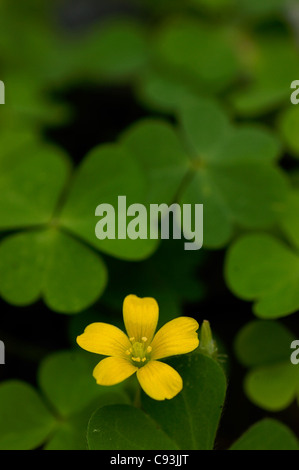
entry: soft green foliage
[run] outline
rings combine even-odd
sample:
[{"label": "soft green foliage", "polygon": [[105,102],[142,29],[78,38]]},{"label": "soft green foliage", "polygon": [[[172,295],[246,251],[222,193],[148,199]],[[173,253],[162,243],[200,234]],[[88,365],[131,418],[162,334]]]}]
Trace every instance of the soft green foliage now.
[{"label": "soft green foliage", "polygon": [[[146,184],[138,164],[132,159],[128,167],[128,155],[124,149],[118,146],[106,145],[94,149],[74,175],[69,189],[70,167],[66,158],[60,152],[31,141],[30,137],[21,135],[22,140],[18,144],[10,137],[4,136],[4,152],[1,162],[3,170],[0,204],[2,208],[1,230],[30,228],[34,230],[5,238],[0,246],[1,254],[0,269],[3,273],[0,291],[6,300],[17,305],[26,305],[35,301],[42,296],[49,307],[56,311],[64,313],[74,313],[82,310],[94,302],[100,295],[106,285],[107,273],[101,257],[71,235],[76,236],[104,252],[127,259],[139,259],[150,255],[157,245],[156,240],[133,240],[99,241],[95,236],[94,231],[96,219],[94,213],[96,206],[102,202],[116,203],[118,194],[127,196],[128,203],[146,199]],[[41,226],[44,230],[36,230],[36,226]],[[29,156],[24,161],[24,153]],[[112,182],[110,174],[114,174]]]},{"label": "soft green foliage", "polygon": [[198,354],[176,360],[171,363],[182,376],[185,385],[183,390],[178,396],[171,400],[167,400],[161,403],[151,399],[143,394],[142,399],[142,410],[115,405],[110,407],[103,407],[94,414],[90,420],[88,432],[88,441],[90,449],[117,449],[130,450],[135,448],[144,449],[179,449],[184,450],[209,449],[213,448],[216,433],[225,396],[226,386],[226,380],[221,367],[211,359]]},{"label": "soft green foliage", "polygon": [[15,305],[27,305],[34,302],[42,297],[49,308],[62,313],[76,313],[95,301],[101,293],[106,283],[106,269],[102,260],[89,249],[70,236],[54,229],[39,231],[30,231],[8,237],[2,241],[0,248],[0,272],[3,279],[0,289],[3,298]]},{"label": "soft green foliage", "polygon": [[298,216],[299,210],[299,191],[297,190],[289,192],[284,211],[282,215],[281,222],[281,227],[285,235],[288,239],[291,244],[298,250],[299,248],[299,239],[298,235],[299,231],[299,220]]},{"label": "soft green foliage", "polygon": [[[221,90],[229,85],[238,74],[238,63],[234,45],[229,36],[223,28],[207,26],[193,19],[184,19],[180,18],[167,21],[158,31],[154,43],[154,52],[156,55],[157,64],[162,63],[161,67],[178,74],[183,80],[196,82],[198,87],[204,91],[211,91],[215,92]],[[194,44],[200,44],[202,47],[194,47]]]},{"label": "soft green foliage", "polygon": [[236,354],[241,363],[250,369],[245,378],[244,383],[244,388],[247,395],[255,404],[269,411],[279,411],[289,406],[298,395],[299,380],[298,369],[290,361],[291,350],[290,348],[291,342],[295,339],[293,334],[282,325],[274,321],[254,321],[249,323],[241,329],[236,338],[235,343],[235,348]]},{"label": "soft green foliage", "polygon": [[[12,156],[17,163],[23,156],[21,151],[5,142],[9,159],[6,165],[5,184],[2,196],[5,202],[5,215],[2,223],[4,229],[46,224],[47,232],[43,243],[32,241],[40,238],[38,234],[15,238],[12,246],[9,239],[3,242],[4,266],[8,274],[16,252],[23,260],[19,281],[8,275],[6,282],[0,289],[7,300],[20,305],[34,301],[42,294],[50,308],[65,313],[73,313],[89,306],[102,292],[106,283],[105,268],[100,258],[79,242],[75,241],[66,242],[68,236],[74,235],[100,251],[121,259],[136,260],[150,256],[157,247],[157,241],[149,239],[130,239],[100,240],[95,237],[94,229],[96,220],[94,210],[100,202],[110,203],[117,208],[117,195],[127,196],[127,206],[137,201],[141,203],[170,203],[178,200],[183,204],[194,204],[200,201],[204,206],[204,246],[215,248],[224,246],[232,236],[235,226],[247,228],[266,228],[272,225],[281,213],[281,207],[286,197],[288,187],[285,176],[275,163],[280,151],[279,143],[268,130],[247,126],[233,127],[223,110],[211,100],[200,100],[185,107],[178,113],[181,124],[180,132],[163,120],[147,120],[139,122],[125,132],[118,143],[97,146],[89,153],[67,181],[67,170],[66,159],[49,150],[36,165],[34,155],[41,157],[39,147],[30,153],[26,168],[30,173],[31,185],[24,185],[19,183],[22,166],[14,164],[11,168]],[[26,291],[26,298],[22,299],[22,281],[29,273],[28,282],[34,277],[34,295]],[[33,253],[38,253],[36,265],[26,267],[26,262]],[[70,284],[69,290],[58,293],[59,281]],[[35,281],[41,270],[46,271],[45,280]],[[67,246],[63,256],[67,262],[61,264],[61,246]],[[58,263],[64,266],[60,275],[56,277]],[[53,226],[59,230],[57,237],[53,237]],[[30,253],[23,248],[27,241],[30,245]],[[40,199],[36,199],[35,194],[42,187]],[[59,231],[66,229],[70,235],[61,235]],[[21,210],[25,200],[29,202],[25,210]],[[71,253],[78,252],[77,262]],[[80,275],[84,280],[79,290]],[[15,250],[10,259],[11,245]],[[11,207],[7,206],[7,201],[12,200]],[[53,259],[50,264],[42,260]],[[61,176],[60,180],[55,177],[58,172]],[[57,165],[64,165],[62,172]],[[77,294],[71,299],[70,292]]]},{"label": "soft green foliage", "polygon": [[278,121],[278,125],[281,137],[284,141],[287,148],[291,153],[292,157],[299,158],[299,138],[297,129],[299,125],[299,109],[296,105],[291,107],[288,107],[283,111],[279,117]]},{"label": "soft green foliage", "polygon": [[182,203],[195,203],[200,200],[204,206],[204,245],[213,248],[217,248],[226,244],[232,235],[235,224],[245,228],[265,228],[271,226],[279,216],[287,191],[287,183],[281,170],[276,167],[275,160],[279,153],[279,146],[275,138],[268,131],[245,126],[234,128],[230,123],[223,111],[215,104],[206,101],[202,101],[186,107],[180,114],[183,131],[189,145],[194,171],[193,178],[182,194],[181,199]]},{"label": "soft green foliage", "polygon": [[88,444],[90,450],[132,450],[136,449],[147,450],[174,450],[178,448],[173,441],[163,432],[151,418],[142,411],[134,407],[127,405],[112,405],[103,407],[98,410],[92,416],[88,428]]},{"label": "soft green foliage", "polygon": [[5,230],[35,226],[49,223],[56,208],[61,193],[70,173],[70,164],[67,158],[61,150],[36,141],[27,134],[17,134],[11,133],[3,136],[1,140],[1,149],[0,164],[1,168],[0,191],[0,206],[1,214],[0,229]]},{"label": "soft green foliage", "polygon": [[3,382],[0,387],[0,415],[1,419],[0,430],[0,449],[25,450],[40,447],[55,450],[77,450],[86,448],[86,428],[91,412],[98,406],[116,403],[128,403],[128,397],[119,387],[108,393],[105,387],[97,386],[90,373],[90,368],[93,363],[90,358],[80,352],[66,351],[59,351],[45,358],[41,363],[38,373],[39,392],[25,382],[14,380]]},{"label": "soft green foliage", "polygon": [[[250,126],[233,127],[225,113],[217,104],[209,100],[199,99],[192,104],[187,105],[178,112],[181,128],[179,133],[183,138],[181,144],[169,126],[159,121],[147,121],[137,124],[126,133],[123,141],[142,162],[147,175],[151,190],[150,195],[152,201],[160,201],[160,197],[164,196],[164,201],[172,201],[175,196],[184,204],[193,204],[199,201],[204,204],[204,246],[215,248],[225,245],[230,239],[235,224],[248,228],[266,228],[272,225],[280,215],[287,192],[288,186],[285,176],[275,163],[280,153],[280,145],[276,138],[266,129]],[[161,185],[162,180],[167,181],[167,185]],[[189,157],[189,163],[186,157],[186,149]]]},{"label": "soft green foliage", "polygon": [[236,241],[230,248],[227,254],[225,271],[225,275],[228,285],[236,295],[245,300],[251,301],[255,301],[254,307],[254,311],[256,315],[262,318],[277,318],[285,316],[295,312],[299,307],[299,292],[298,288],[299,276],[299,258],[298,253],[294,251],[284,243],[278,239],[270,235],[261,233],[244,236]]},{"label": "soft green foliage", "polygon": [[83,71],[84,77],[95,77],[102,80],[124,80],[138,72],[147,62],[148,50],[147,37],[145,29],[137,22],[120,18],[113,20],[106,20],[100,30],[96,27],[82,37],[77,38],[76,51],[73,51],[74,63],[78,64],[77,68],[80,75]]},{"label": "soft green foliage", "polygon": [[178,396],[171,400],[165,401],[161,404],[148,398],[144,394],[142,402],[145,411],[156,420],[164,431],[176,442],[180,449],[208,450],[213,448],[219,422],[225,397],[226,389],[226,379],[220,365],[212,359],[200,354],[196,354],[188,357],[183,357],[168,363],[176,368],[182,377],[184,382],[184,387],[182,392]]},{"label": "soft green foliage", "polygon": [[267,33],[251,37],[245,36],[241,43],[243,51],[244,71],[249,79],[249,83],[241,88],[234,91],[231,95],[231,102],[236,112],[242,116],[251,117],[259,116],[280,108],[280,107],[289,103],[290,91],[290,86],[292,82],[299,74],[298,60],[298,52],[295,45],[294,39],[286,33],[268,34]]},{"label": "soft green foliage", "polygon": [[148,190],[147,198],[150,203],[164,203],[168,204],[174,201],[178,190],[189,169],[189,160],[174,128],[164,120],[143,120],[138,122],[128,129],[122,136],[121,141],[130,151],[141,164],[143,172],[146,177]]},{"label": "soft green foliage", "polygon": [[[299,106],[291,104],[292,82],[299,79],[298,2],[281,0],[135,0],[123,2],[92,2],[80,11],[68,6],[71,2],[32,0],[22,2],[0,1],[0,80],[5,82],[5,105],[0,105],[0,287],[1,305],[0,336],[8,345],[2,372],[10,377],[0,382],[0,449],[97,450],[196,450],[226,448],[233,450],[298,450],[298,426],[299,366],[290,362],[291,344],[298,333],[296,318],[299,308]],[[106,322],[124,329],[121,304],[127,294],[155,297],[159,305],[159,326],[179,316],[193,316],[201,324],[199,348],[191,354],[165,360],[181,374],[185,386],[173,400],[155,401],[140,391],[134,377],[114,387],[99,387],[92,376],[93,368],[102,357],[79,352],[76,338],[90,322]],[[135,239],[98,240],[95,233],[97,205],[105,203],[114,205],[118,229],[117,196],[125,196],[130,204],[203,204],[203,249],[196,251],[184,251],[184,240]],[[226,389],[231,380],[232,387],[241,383],[248,402],[237,399],[226,407]],[[236,420],[244,420],[243,435],[232,444]],[[37,368],[36,382],[23,366],[29,357]],[[40,356],[38,344],[48,338],[51,350]],[[250,407],[256,408],[264,419],[252,424]],[[13,367],[20,362],[22,379],[15,377]],[[65,350],[61,350],[58,337],[65,335]],[[223,412],[231,414],[219,427]],[[218,351],[228,352],[227,362]],[[236,360],[243,370],[234,369]]]},{"label": "soft green foliage", "polygon": [[35,390],[29,385],[18,380],[5,382],[0,385],[0,401],[1,405],[0,412],[1,421],[2,425],[0,431],[0,448],[3,450],[26,450],[40,445],[47,438],[54,428],[55,420]]},{"label": "soft green foliage", "polygon": [[146,201],[146,187],[145,178],[138,164],[122,146],[107,144],[94,149],[86,157],[76,173],[73,180],[60,217],[60,224],[75,234],[100,250],[120,258],[129,259],[141,259],[150,255],[154,250],[157,244],[155,240],[148,239],[144,240],[138,239],[133,241],[130,239],[100,240],[96,238],[94,231],[96,221],[95,210],[100,203],[112,204],[115,209],[116,219],[118,214],[117,209],[117,195],[127,196],[127,206],[137,201],[141,203]]},{"label": "soft green foliage", "polygon": [[285,425],[278,421],[273,419],[265,419],[255,424],[240,437],[229,450],[275,450],[273,451],[282,450],[299,450],[299,443],[295,436]]}]

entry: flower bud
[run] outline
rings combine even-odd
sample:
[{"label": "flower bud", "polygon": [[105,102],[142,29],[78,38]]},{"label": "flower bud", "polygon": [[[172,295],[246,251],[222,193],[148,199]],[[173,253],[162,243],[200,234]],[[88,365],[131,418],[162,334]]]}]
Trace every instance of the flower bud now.
[{"label": "flower bud", "polygon": [[211,330],[209,321],[205,320],[204,320],[201,325],[200,334],[199,349],[201,353],[210,357],[214,359],[217,359],[217,355],[218,351],[217,345],[214,339],[213,340],[212,332]]}]

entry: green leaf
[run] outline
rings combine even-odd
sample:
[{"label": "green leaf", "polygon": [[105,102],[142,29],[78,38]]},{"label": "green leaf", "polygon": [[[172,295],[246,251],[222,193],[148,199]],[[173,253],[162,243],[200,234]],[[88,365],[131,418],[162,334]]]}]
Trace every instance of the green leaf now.
[{"label": "green leaf", "polygon": [[98,386],[92,376],[92,370],[96,363],[97,358],[78,351],[58,351],[46,357],[40,364],[38,371],[38,380],[42,394],[40,394],[27,383],[14,380],[7,381],[0,385],[0,448],[5,450],[14,449],[18,450],[31,449],[42,446],[48,450],[83,450],[87,448],[86,432],[89,419],[94,410],[102,406],[120,403],[129,403],[129,397],[120,384],[110,388]]},{"label": "green leaf", "polygon": [[224,402],[226,390],[226,380],[221,366],[214,360],[206,356],[198,354],[173,359],[169,364],[173,366],[179,373],[183,379],[183,390],[173,399],[160,402],[151,399],[144,394],[142,396],[142,404],[144,409],[152,418],[156,420],[169,437],[174,440],[181,450],[207,450],[213,448],[217,430]]},{"label": "green leaf", "polygon": [[293,36],[285,34],[266,34],[254,37],[247,36],[243,41],[244,44],[241,50],[243,62],[243,72],[249,79],[246,84],[239,88],[235,88],[231,95],[231,102],[236,112],[240,115],[247,117],[253,117],[262,115],[275,110],[285,103],[289,103],[290,93],[290,84],[299,75],[298,58],[298,53]]},{"label": "green leaf", "polygon": [[298,392],[299,382],[298,368],[290,362],[291,351],[290,347],[295,336],[283,325],[277,322],[268,320],[270,321],[254,321],[249,323],[242,328],[236,337],[234,346],[237,358],[242,364],[250,368],[245,377],[244,382],[244,391],[248,398],[256,405],[266,410],[274,412],[281,411],[290,405],[295,399]]},{"label": "green leaf", "polygon": [[[164,69],[171,71],[184,79],[188,78],[192,82],[197,83],[204,90],[210,90],[217,91],[225,89],[234,80],[238,74],[239,66],[233,43],[225,30],[220,27],[209,26],[193,19],[181,18],[169,20],[158,31],[155,39],[154,50],[157,62],[163,65]],[[200,47],[194,47],[195,44],[200,44]]]},{"label": "green leaf", "polygon": [[278,127],[280,135],[283,140],[286,147],[291,153],[292,157],[299,158],[299,138],[298,134],[299,122],[299,107],[295,105],[293,106],[289,106],[283,111],[279,117],[278,122]]},{"label": "green leaf", "polygon": [[281,12],[285,6],[285,0],[269,0],[266,2],[261,2],[258,0],[238,0],[238,7],[242,13],[248,15],[256,17],[262,17],[268,15]]},{"label": "green leaf", "polygon": [[140,102],[145,104],[145,106],[152,110],[152,109],[169,113],[174,113],[179,109],[189,102],[191,103],[197,100],[202,94],[201,90],[195,85],[191,85],[188,81],[174,75],[165,71],[149,69],[144,72],[136,85],[136,94]]},{"label": "green leaf", "polygon": [[122,146],[115,144],[106,144],[94,148],[86,157],[79,168],[75,176],[66,201],[61,213],[59,222],[61,226],[66,228],[99,250],[121,259],[143,259],[150,255],[157,248],[157,240],[141,239],[132,240],[128,238],[124,239],[108,239],[100,240],[96,238],[95,231],[97,220],[95,213],[97,206],[103,203],[111,204],[115,209],[116,220],[118,216],[118,196],[126,196],[127,207],[132,203],[146,203],[146,185],[144,175],[139,165],[127,150]]},{"label": "green leaf", "polygon": [[17,71],[11,71],[6,74],[6,83],[9,83],[5,90],[5,106],[1,108],[0,122],[2,128],[9,128],[13,131],[20,131],[26,128],[40,134],[45,127],[53,125],[56,126],[66,124],[69,120],[72,114],[71,108],[66,103],[54,101],[49,90],[45,90],[45,79],[40,81],[35,79],[35,72],[40,66],[40,62],[35,64],[35,70],[30,73],[28,72],[20,74],[20,64],[18,64]]},{"label": "green leaf", "polygon": [[[92,373],[94,367],[99,360],[99,356],[91,357],[79,351],[58,351],[48,356],[41,362],[38,372],[38,381],[41,389],[46,397],[54,408],[58,411],[59,415],[65,418],[76,414],[85,409],[90,403],[94,403],[95,399],[99,400],[101,396],[107,393],[107,388],[97,385]],[[109,389],[111,393],[118,391],[119,387],[113,387]]]},{"label": "green leaf", "polygon": [[148,189],[147,192],[148,200],[151,204],[156,203],[172,203],[184,177],[189,169],[189,161],[184,148],[172,126],[165,121],[152,119],[145,119],[136,123],[126,130],[122,137],[121,142],[140,163],[143,171],[146,176]]},{"label": "green leaf", "polygon": [[88,445],[90,450],[174,450],[178,448],[174,442],[158,427],[157,423],[153,420],[141,410],[128,405],[113,405],[103,407],[99,409],[92,415],[89,423],[87,435]]},{"label": "green leaf", "polygon": [[299,385],[299,376],[298,369],[289,361],[257,367],[249,372],[246,377],[244,383],[244,387],[246,394],[253,403],[260,407],[269,411],[280,411],[286,408],[294,401]]},{"label": "green leaf", "polygon": [[296,311],[299,306],[299,292],[298,288],[299,280],[299,256],[283,243],[277,239],[267,234],[253,234],[243,236],[232,245],[228,251],[225,264],[225,278],[228,286],[235,295],[245,300],[255,301],[254,312],[258,317],[272,319],[288,315]]},{"label": "green leaf", "polygon": [[87,445],[86,434],[89,421],[91,414],[100,407],[105,406],[122,403],[128,403],[128,398],[120,391],[109,391],[105,388],[107,392],[99,393],[98,397],[93,400],[86,406],[79,411],[71,415],[66,419],[60,420],[55,430],[46,444],[44,448],[46,450],[87,450]]},{"label": "green leaf", "polygon": [[180,110],[179,114],[184,134],[191,149],[194,172],[193,178],[182,192],[181,200],[182,204],[191,204],[202,203],[204,207],[204,246],[211,248],[217,248],[226,244],[229,240],[236,224],[247,229],[271,227],[281,214],[288,188],[288,183],[284,174],[275,163],[280,151],[280,145],[274,136],[268,131],[261,128],[250,126],[245,126],[234,129],[230,124],[224,112],[213,102],[206,100],[201,100]]},{"label": "green leaf", "polygon": [[247,323],[238,333],[234,342],[234,347],[237,358],[242,364],[248,367],[252,367],[285,361],[289,361],[290,351],[290,344],[295,338],[285,326],[276,321],[266,320],[257,320]]},{"label": "green leaf", "polygon": [[281,155],[281,144],[276,136],[265,127],[257,125],[248,125],[248,124],[236,128],[223,143],[223,146],[220,147],[218,153],[215,158],[215,163],[223,160],[226,164],[230,164],[246,162],[251,162],[257,164],[266,164],[274,161]]},{"label": "green leaf", "polygon": [[45,447],[46,450],[73,450],[86,449],[87,445],[86,438],[86,432],[89,419],[94,410],[102,406],[118,403],[128,403],[129,400],[126,394],[122,389],[120,385],[108,388],[97,385],[95,380],[92,375],[93,368],[99,360],[99,356],[86,354],[79,351],[66,351],[56,352],[48,356],[41,362],[38,372],[38,381],[44,396],[50,404],[55,413],[59,415],[59,420],[55,429]]},{"label": "green leaf", "polygon": [[273,419],[264,419],[254,424],[251,428],[250,428],[231,446],[230,450],[299,450],[298,440],[292,431],[282,423]]},{"label": "green leaf", "polygon": [[33,226],[50,222],[59,199],[62,190],[69,175],[70,165],[64,153],[60,150],[52,146],[33,141],[32,136],[25,134],[18,134],[20,139],[16,139],[16,134],[3,134],[1,145],[0,167],[1,171],[0,182],[0,210],[1,214],[0,229],[5,230]]},{"label": "green leaf", "polygon": [[210,179],[208,171],[204,169],[196,172],[191,181],[185,189],[180,199],[180,204],[203,204],[203,246],[207,248],[218,248],[224,246],[229,240],[232,235],[233,227],[231,219],[224,201],[223,202],[222,196],[218,194],[217,188]]},{"label": "green leaf", "polygon": [[131,19],[117,18],[113,18],[94,26],[89,32],[86,37],[81,37],[74,48],[74,57],[80,65],[80,69],[85,71],[85,75],[99,77],[102,79],[121,79],[129,77],[133,75],[145,66],[148,60],[149,52],[148,41],[146,33],[142,25]]},{"label": "green leaf", "polygon": [[288,239],[293,245],[295,248],[299,249],[299,236],[298,238],[299,230],[299,216],[298,218],[299,210],[299,190],[294,190],[289,193],[283,213],[281,219],[280,223],[281,227]]},{"label": "green leaf", "polygon": [[55,420],[40,398],[37,392],[29,385],[23,382],[15,380],[12,380],[1,383],[0,387],[0,449],[5,450],[29,450],[37,447],[43,444],[55,427]]},{"label": "green leaf", "polygon": [[226,386],[226,380],[222,368],[213,360],[200,354],[196,354],[174,360],[170,362],[182,376],[184,383],[183,391],[173,399],[160,402],[151,399],[142,392],[142,407],[144,411],[131,407],[119,405],[101,408],[92,415],[88,429],[88,443],[90,449],[105,450],[133,450],[140,449],[164,450],[181,449],[187,450],[196,449],[213,449],[215,437],[225,396]]},{"label": "green leaf", "polygon": [[212,12],[216,14],[223,11],[224,10],[229,9],[233,7],[236,7],[236,0],[190,0],[191,4],[194,4],[194,6],[198,6],[200,10],[205,9]]},{"label": "green leaf", "polygon": [[107,277],[105,265],[99,256],[84,245],[68,235],[53,228],[40,231],[30,231],[10,236],[1,241],[0,248],[0,292],[5,300],[15,305],[29,305],[42,297],[49,308],[61,313],[76,313],[91,305],[101,294],[106,284]]},{"label": "green leaf", "polygon": [[221,146],[232,133],[233,129],[228,117],[216,101],[209,99],[205,99],[201,98],[192,104],[188,104],[178,111],[178,115],[181,125],[183,134],[195,160],[202,160],[208,163],[218,153]]}]

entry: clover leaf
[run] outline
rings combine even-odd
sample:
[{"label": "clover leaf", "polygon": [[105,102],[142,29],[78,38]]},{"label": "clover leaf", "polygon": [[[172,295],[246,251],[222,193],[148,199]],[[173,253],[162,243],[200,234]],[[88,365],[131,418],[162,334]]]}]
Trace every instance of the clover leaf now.
[{"label": "clover leaf", "polygon": [[143,119],[129,127],[120,137],[120,141],[140,163],[147,182],[147,188],[148,202],[153,203],[165,203],[169,204],[173,201],[180,186],[189,169],[189,160],[182,143],[172,125],[161,119]]},{"label": "clover leaf", "polygon": [[218,105],[208,100],[201,100],[180,110],[179,115],[182,125],[183,134],[189,147],[192,160],[193,176],[182,192],[180,200],[183,204],[203,203],[204,209],[204,246],[215,248],[225,245],[231,237],[235,225],[248,229],[268,227],[274,224],[283,208],[288,188],[288,184],[285,176],[275,163],[280,151],[280,146],[277,140],[270,132],[263,129],[246,125],[234,128]]},{"label": "clover leaf", "polygon": [[299,443],[294,433],[286,426],[282,422],[272,419],[267,418],[256,423],[247,430],[230,448],[230,450],[299,450]]},{"label": "clover leaf", "polygon": [[32,78],[31,74],[21,74],[18,72],[8,70],[3,76],[5,83],[5,106],[1,106],[0,125],[2,130],[21,131],[26,129],[35,135],[40,134],[45,126],[58,125],[63,125],[69,121],[72,112],[66,103],[59,103],[51,97],[51,90],[50,86],[44,85]]},{"label": "clover leaf", "polygon": [[234,90],[231,94],[230,99],[232,105],[237,114],[246,117],[256,117],[274,111],[284,104],[289,102],[290,92],[290,84],[299,75],[298,58],[298,53],[294,39],[291,34],[268,34],[252,36],[248,35],[243,39],[244,45],[242,49],[244,75],[248,78],[247,82]]},{"label": "clover leaf", "polygon": [[111,18],[96,24],[86,33],[77,35],[77,39],[69,44],[72,48],[71,53],[74,57],[73,62],[73,67],[77,74],[84,72],[85,77],[91,77],[102,80],[109,80],[126,81],[146,66],[149,58],[149,49],[147,33],[141,22],[134,21],[133,19],[117,18]]},{"label": "clover leaf", "polygon": [[54,146],[42,143],[25,131],[24,133],[7,133],[2,136],[0,162],[1,171],[0,182],[0,209],[1,213],[0,230],[6,230],[34,226],[50,222],[63,189],[70,174],[71,165],[66,155],[59,149]]},{"label": "clover leaf", "polygon": [[275,237],[264,233],[255,233],[240,237],[229,249],[226,255],[225,268],[225,278],[228,286],[235,295],[245,300],[255,302],[253,309],[255,314],[260,318],[273,319],[288,315],[298,310],[299,304],[299,257],[297,252],[293,250],[283,242]]},{"label": "clover leaf", "polygon": [[86,430],[89,418],[94,408],[114,403],[128,403],[128,397],[119,387],[107,393],[105,387],[97,386],[90,374],[91,358],[74,351],[58,351],[48,356],[41,362],[38,372],[38,379],[39,389],[37,390],[25,382],[17,380],[10,380],[2,382],[0,386],[0,449],[11,450],[28,450],[40,447],[50,450],[86,450]]},{"label": "clover leaf", "polygon": [[117,258],[135,260],[145,258],[154,252],[157,247],[157,240],[139,238],[135,240],[118,238],[101,240],[96,237],[95,232],[96,219],[95,214],[96,207],[102,203],[111,204],[115,209],[115,215],[118,219],[118,196],[126,196],[126,206],[137,202],[147,204],[147,191],[144,174],[141,170],[139,163],[124,146],[117,144],[105,144],[96,147],[88,153],[75,174],[59,218],[60,225],[96,248]]},{"label": "clover leaf", "polygon": [[299,158],[299,139],[298,135],[299,117],[299,110],[298,106],[294,105],[295,106],[289,106],[282,111],[278,119],[278,129],[283,140],[287,150],[290,152],[292,157]]},{"label": "clover leaf", "polygon": [[0,432],[0,449],[5,450],[25,450],[37,447],[43,443],[53,430],[55,423],[55,419],[38,394],[32,386],[23,382],[16,380],[1,382],[0,389],[0,415],[1,419]]},{"label": "clover leaf", "polygon": [[232,83],[237,76],[239,71],[239,65],[234,45],[224,28],[209,26],[195,19],[181,17],[170,19],[160,26],[157,30],[153,48],[153,56],[158,68],[171,71],[175,74],[182,78],[183,82],[197,83],[203,90],[216,92],[225,89],[228,85]]},{"label": "clover leaf", "polygon": [[248,323],[240,330],[235,339],[234,348],[238,359],[245,367],[250,368],[245,377],[244,382],[244,389],[247,396],[254,404],[266,410],[277,412],[289,406],[298,395],[299,379],[297,366],[293,365],[290,360],[291,351],[290,347],[295,336],[285,327],[281,324],[275,321],[256,320]]},{"label": "clover leaf", "polygon": [[88,429],[88,442],[89,450],[174,450],[178,449],[175,443],[160,429],[155,421],[141,410],[129,405],[117,405],[105,406],[100,408],[93,414],[89,422]]},{"label": "clover leaf", "polygon": [[289,193],[287,198],[285,207],[281,217],[280,226],[283,232],[291,244],[297,249],[299,249],[299,240],[298,236],[299,230],[299,216],[298,218],[299,210],[299,190],[294,190]]},{"label": "clover leaf", "polygon": [[137,410],[133,407],[118,405],[101,408],[93,414],[89,423],[87,438],[90,449],[120,449],[124,450],[141,449],[181,449],[185,450],[198,449],[213,449],[215,437],[225,396],[226,386],[226,380],[221,367],[214,360],[199,354],[174,360],[175,366],[183,377],[184,387],[181,393],[175,398],[161,402],[149,399],[142,394],[142,410]]},{"label": "clover leaf", "polygon": [[288,189],[288,182],[282,170],[278,168],[277,161],[281,147],[278,140],[267,129],[246,125],[234,127],[225,113],[214,101],[206,99],[198,99],[194,103],[186,105],[177,112],[180,125],[177,129],[160,120],[142,120],[132,126],[122,135],[120,140],[141,163],[150,187],[151,202],[177,201],[183,204],[194,204],[202,203],[204,207],[204,247],[217,248],[223,246],[229,241],[235,226],[246,228],[267,228],[275,222],[281,213]]},{"label": "clover leaf", "polygon": [[106,285],[107,279],[106,267],[101,258],[89,248],[72,237],[56,229],[48,229],[40,231],[34,230],[12,235],[1,241],[0,248],[0,276],[2,280],[0,286],[0,293],[6,301],[19,306],[29,305],[42,297],[48,307],[56,312],[65,313],[76,313],[87,307],[97,300]]},{"label": "clover leaf", "polygon": [[0,248],[1,255],[0,268],[1,275],[0,292],[4,299],[15,305],[28,305],[42,297],[49,308],[60,313],[76,313],[85,309],[95,302],[102,293],[107,283],[107,272],[105,264],[96,250],[100,250],[121,258],[130,259],[138,259],[148,257],[156,248],[157,240],[97,240],[95,233],[96,218],[95,213],[96,206],[102,202],[116,204],[118,194],[127,195],[128,203],[146,200],[146,190],[143,175],[138,164],[126,150],[117,145],[105,145],[94,149],[84,160],[75,174],[71,174],[71,166],[66,156],[58,148],[38,142],[30,133],[23,132],[16,141],[14,134],[4,133],[2,137],[2,153],[0,159],[1,172],[0,183],[0,202],[1,216],[0,227],[2,231],[17,230],[21,232],[8,235],[1,241]]},{"label": "clover leaf", "polygon": [[167,70],[156,70],[153,68],[145,70],[141,76],[141,79],[135,84],[135,93],[139,102],[140,102],[150,110],[160,111],[164,113],[173,114],[187,102],[193,102],[203,95],[201,88],[198,84],[191,84],[177,76]]}]

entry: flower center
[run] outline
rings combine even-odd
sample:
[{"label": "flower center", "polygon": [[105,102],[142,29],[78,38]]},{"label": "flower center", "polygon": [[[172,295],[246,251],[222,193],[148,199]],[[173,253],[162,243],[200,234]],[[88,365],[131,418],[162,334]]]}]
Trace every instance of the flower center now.
[{"label": "flower center", "polygon": [[126,352],[127,355],[130,356],[130,359],[135,366],[140,367],[144,365],[148,362],[150,358],[150,354],[152,350],[152,347],[148,345],[147,344],[148,339],[146,337],[142,337],[141,342],[139,341],[135,341],[135,338],[130,338],[131,345],[132,345]]}]

